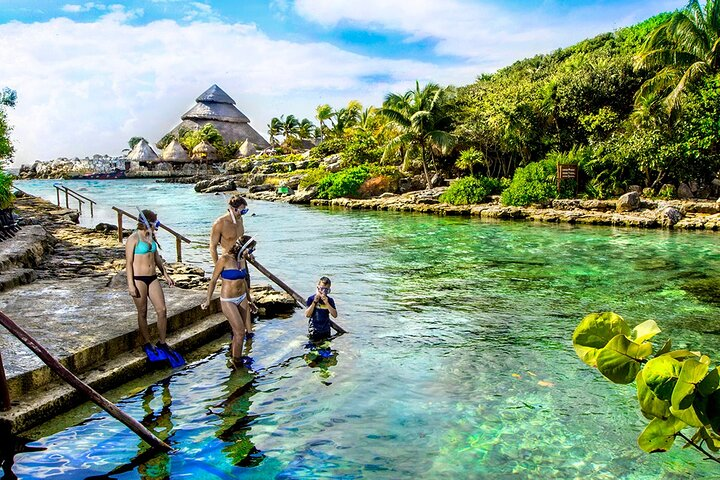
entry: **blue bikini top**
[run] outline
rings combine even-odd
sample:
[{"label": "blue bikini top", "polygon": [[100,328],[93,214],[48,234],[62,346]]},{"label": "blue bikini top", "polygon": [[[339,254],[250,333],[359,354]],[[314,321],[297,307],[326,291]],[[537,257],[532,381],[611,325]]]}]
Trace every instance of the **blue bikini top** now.
[{"label": "blue bikini top", "polygon": [[247,270],[243,268],[244,269],[226,269],[222,270],[220,275],[222,279],[229,280],[236,280],[245,279],[247,275]]},{"label": "blue bikini top", "polygon": [[157,244],[153,239],[152,244],[139,240],[134,250],[134,254],[140,254],[155,253],[157,250]]}]

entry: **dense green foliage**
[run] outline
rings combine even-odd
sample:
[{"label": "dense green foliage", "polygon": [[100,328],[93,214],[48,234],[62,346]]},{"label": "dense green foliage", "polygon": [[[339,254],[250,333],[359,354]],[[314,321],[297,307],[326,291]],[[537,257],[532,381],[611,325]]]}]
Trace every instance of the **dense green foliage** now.
[{"label": "dense green foliage", "polygon": [[382,157],[383,151],[379,146],[377,141],[371,134],[364,132],[358,132],[350,136],[341,155],[343,167],[351,167],[371,163],[377,163]]},{"label": "dense green foliage", "polygon": [[[691,446],[699,450],[709,459],[720,462],[718,458],[707,451],[718,452],[720,448],[720,371],[708,356],[687,350],[672,350],[671,340],[667,340],[657,353],[653,355],[653,345],[648,341],[661,332],[654,321],[649,320],[631,329],[621,316],[610,312],[586,315],[573,333],[573,346],[580,359],[614,383],[625,384],[636,382],[637,397],[642,414],[650,421],[638,439],[639,446],[648,453],[664,452],[670,449],[677,437],[681,437]],[[689,428],[697,429],[693,435],[687,437],[682,431]]]},{"label": "dense green foliage", "polygon": [[485,177],[478,177],[468,176],[455,181],[449,186],[448,190],[439,197],[440,202],[456,205],[471,204],[481,203],[490,194],[499,189],[500,183],[498,180]]},{"label": "dense green foliage", "polygon": [[556,163],[552,159],[544,161],[531,163],[526,166],[517,169],[511,183],[501,194],[501,201],[504,205],[525,206],[535,203],[543,203],[557,196],[556,175]]},{"label": "dense green foliage", "polygon": [[14,147],[11,141],[10,136],[12,128],[7,121],[6,107],[14,107],[17,101],[17,95],[15,91],[5,87],[0,92],[0,164],[4,163],[9,158],[14,154]]},{"label": "dense green foliage", "polygon": [[15,198],[12,192],[12,187],[13,177],[8,173],[4,171],[0,170],[0,209],[6,209],[12,206]]},{"label": "dense green foliage", "polygon": [[332,199],[342,197],[352,197],[356,195],[360,186],[370,175],[368,168],[364,165],[343,170],[339,172],[329,174],[318,182],[318,198]]}]

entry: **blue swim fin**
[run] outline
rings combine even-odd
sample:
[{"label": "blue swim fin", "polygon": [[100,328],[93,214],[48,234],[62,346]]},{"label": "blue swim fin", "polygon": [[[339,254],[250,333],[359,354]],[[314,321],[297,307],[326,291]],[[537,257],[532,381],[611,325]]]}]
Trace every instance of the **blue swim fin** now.
[{"label": "blue swim fin", "polygon": [[158,343],[157,348],[158,351],[163,351],[166,356],[166,360],[170,363],[171,368],[177,368],[181,366],[185,365],[186,362],[182,355],[167,345],[168,344]]},{"label": "blue swim fin", "polygon": [[142,347],[147,357],[150,362],[157,362],[164,361],[168,359],[166,352],[156,347],[149,343],[147,343]]}]

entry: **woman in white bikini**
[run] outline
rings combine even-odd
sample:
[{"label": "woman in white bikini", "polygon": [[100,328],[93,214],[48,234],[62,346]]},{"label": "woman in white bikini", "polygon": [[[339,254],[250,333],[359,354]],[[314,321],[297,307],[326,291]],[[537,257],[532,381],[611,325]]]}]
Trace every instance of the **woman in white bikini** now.
[{"label": "woman in white bikini", "polygon": [[246,259],[253,249],[255,242],[251,240],[246,243],[236,242],[228,252],[220,256],[215,265],[208,288],[207,300],[200,306],[204,309],[208,308],[210,302],[218,280],[222,278],[220,297],[221,309],[228,320],[232,329],[231,362],[236,366],[242,365],[249,366],[251,358],[242,356],[243,344],[246,333],[250,336],[252,332],[252,324],[250,320],[250,308],[249,289],[246,279],[248,275]]}]

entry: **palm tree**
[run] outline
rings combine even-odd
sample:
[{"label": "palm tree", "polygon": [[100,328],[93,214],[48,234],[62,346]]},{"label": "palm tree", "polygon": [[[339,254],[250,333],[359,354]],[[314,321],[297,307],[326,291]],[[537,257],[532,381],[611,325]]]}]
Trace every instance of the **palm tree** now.
[{"label": "palm tree", "polygon": [[332,108],[327,104],[326,104],[316,106],[316,118],[318,119],[319,125],[320,141],[323,142],[323,133],[327,128],[324,122],[331,119],[333,115]]},{"label": "palm tree", "polygon": [[636,68],[660,68],[659,72],[641,86],[636,98],[642,97],[652,92],[661,93],[669,92],[665,98],[665,105],[672,118],[677,118],[680,111],[684,92],[687,86],[708,74],[717,72],[720,68],[720,0],[707,0],[703,9],[698,0],[691,0],[683,10],[675,12],[667,21],[654,30],[635,59]]},{"label": "palm tree", "polygon": [[281,122],[279,118],[273,117],[268,125],[268,132],[270,140],[270,144],[274,146],[277,144],[276,136],[281,133]]},{"label": "palm tree", "polygon": [[299,122],[295,116],[290,114],[286,117],[281,114],[280,121],[280,132],[284,138],[284,142],[286,142],[290,139],[298,136]]},{"label": "palm tree", "polygon": [[427,166],[428,154],[434,161],[434,149],[446,153],[455,143],[455,137],[446,130],[450,127],[449,116],[446,111],[446,107],[449,93],[448,89],[430,82],[421,89],[416,80],[416,88],[402,95],[393,93],[387,95],[382,108],[378,111],[397,127],[396,136],[389,141],[386,147],[385,155],[391,154],[401,148],[406,146],[404,155],[414,155],[420,157],[428,189],[432,186]]},{"label": "palm tree", "polygon": [[297,130],[297,134],[300,140],[312,139],[316,135],[314,135],[316,127],[309,119],[305,118],[298,123]]}]

